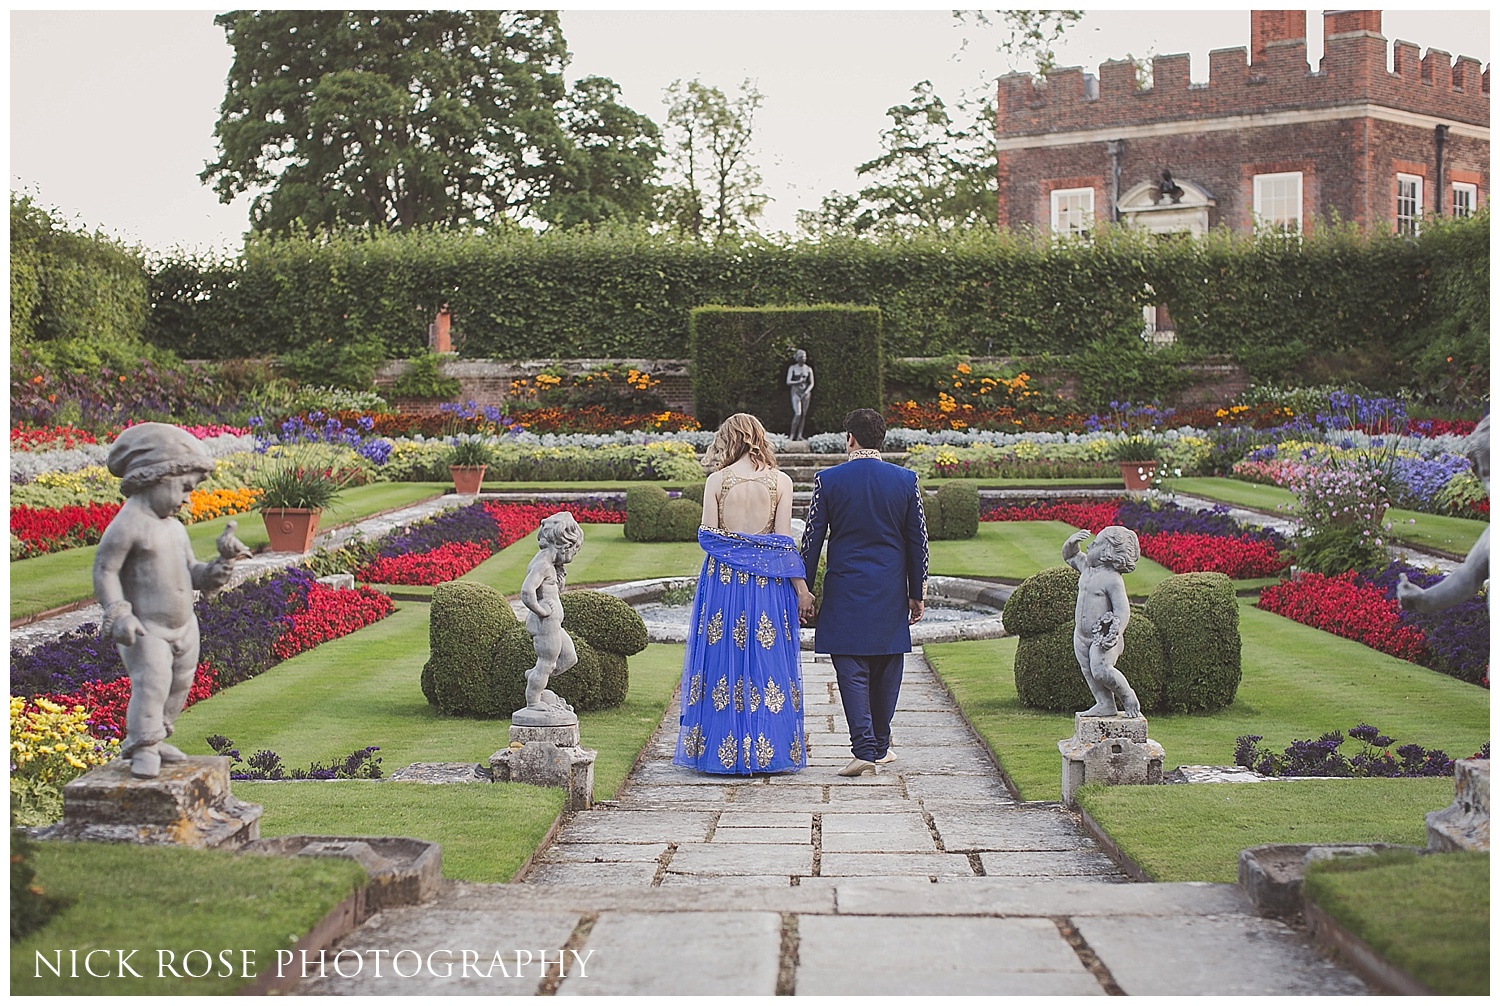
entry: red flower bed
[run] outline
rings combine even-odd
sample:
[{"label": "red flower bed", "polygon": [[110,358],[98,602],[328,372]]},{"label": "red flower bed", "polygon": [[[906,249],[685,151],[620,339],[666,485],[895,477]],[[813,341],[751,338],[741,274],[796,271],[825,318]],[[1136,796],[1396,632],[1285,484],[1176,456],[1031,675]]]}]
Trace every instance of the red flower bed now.
[{"label": "red flower bed", "polygon": [[99,443],[92,432],[69,425],[37,427],[32,427],[22,424],[10,429],[10,446],[13,451],[40,451],[75,448],[82,445]]},{"label": "red flower bed", "polygon": [[[125,716],[131,689],[130,679],[123,676],[106,682],[90,681],[83,684],[77,691],[46,696],[51,700],[67,706],[82,705],[89,711],[90,729],[94,736],[105,739],[126,737]],[[184,708],[209,697],[216,689],[216,673],[209,663],[203,662],[198,665]]]},{"label": "red flower bed", "polygon": [[1118,503],[1062,503],[996,507],[980,515],[982,521],[1059,521],[1097,533],[1105,527],[1117,523]]},{"label": "red flower bed", "polygon": [[1397,602],[1385,596],[1385,591],[1364,581],[1352,570],[1334,577],[1311,573],[1262,589],[1257,607],[1366,645],[1393,656],[1415,662],[1421,657],[1426,644],[1422,632],[1414,626],[1402,623]]},{"label": "red flower bed", "polygon": [[434,585],[458,578],[490,557],[492,550],[484,545],[471,542],[449,542],[425,553],[378,558],[360,570],[360,579],[368,582],[407,585]]},{"label": "red flower bed", "polygon": [[12,506],[10,512],[10,533],[22,541],[29,547],[29,554],[44,554],[97,543],[105,529],[123,504],[94,502],[85,506],[71,505],[59,508],[39,508],[22,505]]},{"label": "red flower bed", "polygon": [[314,647],[323,642],[349,634],[392,613],[394,604],[389,597],[366,586],[353,590],[338,589],[316,582],[310,586],[304,609],[291,614],[289,628],[272,644],[273,653],[282,660]]},{"label": "red flower bed", "polygon": [[1203,534],[1164,533],[1153,535],[1140,535],[1141,553],[1176,573],[1199,572],[1218,572],[1235,579],[1270,576],[1286,565],[1276,549],[1266,542],[1249,538],[1234,538]]},{"label": "red flower bed", "polygon": [[534,532],[545,517],[560,511],[570,512],[579,523],[625,523],[626,512],[569,503],[541,503],[519,504],[486,501],[482,504],[485,510],[495,521],[499,530],[499,547],[503,548]]}]

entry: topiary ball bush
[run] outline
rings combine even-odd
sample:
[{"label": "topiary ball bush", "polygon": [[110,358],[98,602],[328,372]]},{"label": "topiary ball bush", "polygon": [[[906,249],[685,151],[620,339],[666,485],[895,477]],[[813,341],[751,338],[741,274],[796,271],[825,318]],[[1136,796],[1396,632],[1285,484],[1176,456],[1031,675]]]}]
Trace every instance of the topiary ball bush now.
[{"label": "topiary ball bush", "polygon": [[683,489],[681,494],[682,498],[692,500],[698,504],[700,509],[704,499],[705,487],[705,482],[688,483]]},{"label": "topiary ball bush", "polygon": [[602,650],[597,650],[600,666],[600,687],[599,708],[611,708],[621,705],[627,697],[629,688],[628,661],[626,656]]},{"label": "topiary ball bush", "polygon": [[659,513],[656,541],[677,542],[696,542],[698,529],[702,520],[702,502],[683,497],[669,500]]},{"label": "topiary ball bush", "polygon": [[472,681],[486,674],[492,648],[501,635],[519,628],[520,624],[504,597],[488,585],[465,581],[451,581],[434,587],[430,608],[430,654],[421,674],[421,690],[428,702],[444,710],[465,704],[463,697],[472,690]]},{"label": "topiary ball bush", "polygon": [[1022,638],[1040,635],[1064,623],[1072,632],[1079,579],[1079,573],[1070,566],[1063,565],[1043,569],[1021,583],[1006,601],[1002,613],[1002,621],[1008,633]]},{"label": "topiary ball bush", "polygon": [[1166,658],[1162,708],[1175,712],[1210,711],[1232,704],[1241,678],[1241,642],[1239,630],[1239,610],[1231,580],[1222,573],[1198,572],[1169,576],[1154,589],[1145,604],[1145,611],[1160,629]]},{"label": "topiary ball bush", "polygon": [[[1015,683],[1019,699],[1026,707],[1063,712],[1077,712],[1091,707],[1095,701],[1084,679],[1074,648],[1074,629],[1070,602],[1067,622],[1036,635],[1024,636],[1018,642],[1014,670]],[[1136,693],[1143,712],[1160,709],[1165,663],[1163,648],[1158,629],[1141,609],[1133,605],[1131,618],[1126,628],[1124,649],[1116,665]]]},{"label": "topiary ball bush", "polygon": [[945,484],[938,488],[930,500],[930,509],[927,515],[927,526],[930,540],[962,540],[977,537],[979,524],[979,497],[977,483],[966,480],[957,480]]},{"label": "topiary ball bush", "polygon": [[628,604],[619,598],[598,591],[586,590],[572,590],[562,593],[564,612],[563,628],[576,639],[583,638],[595,649],[628,657],[642,651],[649,642],[645,625],[640,615]]},{"label": "topiary ball bush", "polygon": [[668,493],[657,485],[631,485],[626,492],[626,520],[624,526],[624,537],[630,541],[643,542],[656,541],[661,513],[669,501]]},{"label": "topiary ball bush", "polygon": [[[525,705],[526,671],[535,665],[535,652],[530,635],[522,627],[519,631],[505,634],[492,647],[487,676],[480,687],[475,689],[466,709],[451,711],[456,715],[484,718],[507,718]],[[552,675],[547,686],[580,713],[600,708],[601,662],[597,651],[577,635],[571,634],[578,656],[578,663],[566,672]]]}]

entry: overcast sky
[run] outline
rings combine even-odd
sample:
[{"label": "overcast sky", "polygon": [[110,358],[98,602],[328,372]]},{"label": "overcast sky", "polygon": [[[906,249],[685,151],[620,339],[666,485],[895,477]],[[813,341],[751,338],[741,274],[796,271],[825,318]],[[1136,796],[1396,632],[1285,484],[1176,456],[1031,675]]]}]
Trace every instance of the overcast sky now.
[{"label": "overcast sky", "polygon": [[[1010,69],[983,31],[959,26],[947,9],[920,11],[563,11],[561,24],[573,58],[566,77],[609,76],[622,86],[624,103],[663,124],[662,90],[674,80],[697,78],[731,93],[748,77],[766,97],[754,131],[765,190],[773,198],[762,221],[766,230],[793,230],[796,210],[814,208],[831,189],[854,193],[861,185],[853,168],[877,154],[887,108],[908,99],[912,84],[928,78],[949,104]],[[210,12],[12,12],[10,184],[75,221],[152,249],[237,249],[248,224],[248,197],[225,206],[196,176],[215,155],[213,131],[232,54]],[[1183,52],[1192,54],[1194,81],[1207,79],[1209,49],[1247,45],[1249,12],[1095,10],[1074,28],[1059,49],[1060,63],[1093,69],[1104,59]],[[1488,12],[1474,11],[1385,12],[1384,35],[1489,61],[1491,27]],[[1309,16],[1310,57],[1321,56],[1321,15]]]}]

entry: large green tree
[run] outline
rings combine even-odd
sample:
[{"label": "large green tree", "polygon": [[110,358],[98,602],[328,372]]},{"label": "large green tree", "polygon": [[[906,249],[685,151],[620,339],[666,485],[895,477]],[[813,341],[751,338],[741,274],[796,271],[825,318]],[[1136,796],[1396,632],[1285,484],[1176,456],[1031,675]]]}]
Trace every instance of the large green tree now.
[{"label": "large green tree", "polygon": [[663,192],[661,215],[680,230],[696,237],[719,237],[751,230],[769,198],[756,191],[763,181],[753,160],[752,144],[755,114],[764,97],[748,79],[742,83],[739,94],[730,99],[721,89],[695,81],[677,80],[666,89],[668,140],[667,148],[678,182]]},{"label": "large green tree", "polygon": [[200,176],[226,200],[254,191],[251,225],[261,232],[350,226],[403,229],[424,226],[501,225],[506,219],[574,223],[635,213],[648,202],[657,133],[653,124],[618,104],[613,82],[590,78],[569,93],[563,77],[568,55],[556,11],[235,11],[216,17],[235,53],[216,133],[219,153]]}]

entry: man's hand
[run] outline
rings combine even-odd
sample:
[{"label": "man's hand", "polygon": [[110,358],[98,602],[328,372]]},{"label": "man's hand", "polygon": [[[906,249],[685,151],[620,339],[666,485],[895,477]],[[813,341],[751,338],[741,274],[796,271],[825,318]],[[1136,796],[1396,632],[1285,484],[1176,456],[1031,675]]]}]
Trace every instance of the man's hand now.
[{"label": "man's hand", "polygon": [[914,624],[923,618],[925,607],[924,601],[917,599],[909,599],[909,624]]},{"label": "man's hand", "polygon": [[799,621],[804,622],[810,621],[814,614],[815,604],[815,597],[811,591],[804,588],[798,594],[798,603]]}]

